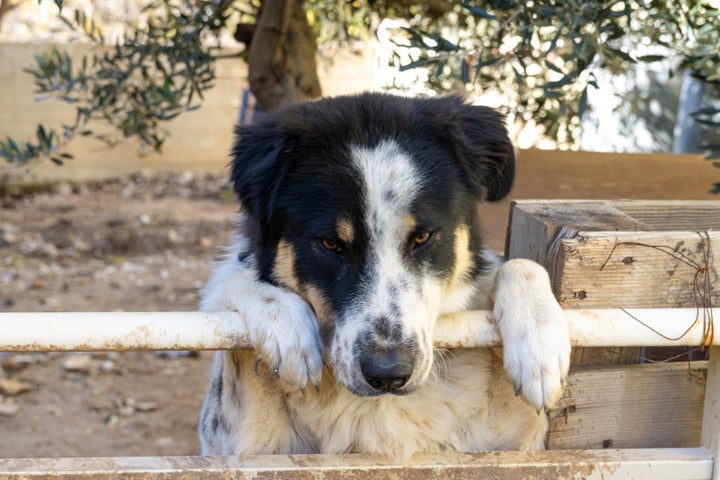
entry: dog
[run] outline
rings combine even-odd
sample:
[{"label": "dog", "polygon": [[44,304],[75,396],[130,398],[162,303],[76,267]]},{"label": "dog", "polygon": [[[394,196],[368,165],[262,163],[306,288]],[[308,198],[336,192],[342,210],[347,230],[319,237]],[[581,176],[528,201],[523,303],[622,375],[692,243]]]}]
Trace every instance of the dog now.
[{"label": "dog", "polygon": [[[499,201],[509,193],[514,175],[514,151],[501,114],[487,107],[469,105],[458,96],[417,99],[370,93],[300,103],[236,130],[229,175],[240,203],[237,235],[202,292],[201,310],[239,312],[244,319],[253,350],[217,352],[198,428],[203,455],[228,455],[366,452],[404,461],[417,452],[543,449],[548,423],[546,412],[560,397],[569,366],[570,346],[567,322],[552,293],[547,272],[533,261],[517,259],[504,262],[484,246],[476,203]],[[438,316],[470,309],[491,309],[504,348],[439,350],[432,346]]]}]

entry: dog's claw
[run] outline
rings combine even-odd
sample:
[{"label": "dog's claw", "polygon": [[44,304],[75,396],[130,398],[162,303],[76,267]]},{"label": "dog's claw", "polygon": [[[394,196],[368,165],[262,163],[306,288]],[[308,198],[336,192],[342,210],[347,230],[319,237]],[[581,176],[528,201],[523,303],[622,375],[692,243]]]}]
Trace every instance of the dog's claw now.
[{"label": "dog's claw", "polygon": [[[238,311],[244,314],[249,338],[258,356],[267,367],[267,376],[279,381],[288,389],[305,389],[308,383],[316,383],[320,381],[322,365],[322,344],[315,314],[309,304],[295,293],[270,285],[261,284],[239,273],[226,285],[227,297],[227,308]],[[248,292],[248,282],[254,285],[254,290]]]},{"label": "dog's claw", "polygon": [[522,390],[522,386],[520,385],[515,385],[514,388],[514,394],[516,397],[520,395]]}]

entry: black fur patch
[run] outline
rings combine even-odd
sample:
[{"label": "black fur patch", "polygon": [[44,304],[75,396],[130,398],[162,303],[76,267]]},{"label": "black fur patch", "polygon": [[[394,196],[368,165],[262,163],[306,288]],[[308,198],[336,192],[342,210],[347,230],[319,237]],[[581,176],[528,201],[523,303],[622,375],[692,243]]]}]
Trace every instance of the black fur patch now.
[{"label": "black fur patch", "polygon": [[[374,266],[367,263],[370,246],[363,203],[366,193],[360,174],[351,160],[352,148],[373,148],[385,141],[392,141],[409,156],[424,186],[410,207],[410,212],[420,228],[430,229],[437,233],[431,244],[415,251],[409,239],[406,255],[407,261],[418,273],[448,277],[453,274],[455,264],[454,233],[459,224],[469,228],[471,250],[477,254],[469,276],[473,277],[485,268],[481,261],[482,238],[475,205],[478,200],[500,201],[509,192],[514,174],[514,153],[501,115],[490,108],[466,105],[460,97],[412,99],[380,94],[366,94],[308,102],[266,116],[256,124],[238,129],[233,154],[231,177],[238,197],[253,221],[254,249],[261,281],[273,282],[277,244],[282,240],[290,243],[295,253],[294,269],[299,285],[311,285],[319,290],[334,311],[341,312],[362,290],[363,281]],[[352,245],[341,245],[334,252],[323,248],[322,240],[339,238],[335,228],[340,218],[353,226]],[[324,329],[325,339],[333,333]],[[394,192],[384,192],[388,199]]]}]

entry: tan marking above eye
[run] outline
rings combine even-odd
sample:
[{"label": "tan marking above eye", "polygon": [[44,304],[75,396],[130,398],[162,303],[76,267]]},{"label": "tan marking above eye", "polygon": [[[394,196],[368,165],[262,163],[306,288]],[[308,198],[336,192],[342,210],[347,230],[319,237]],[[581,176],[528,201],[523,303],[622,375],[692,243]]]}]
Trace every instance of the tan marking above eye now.
[{"label": "tan marking above eye", "polygon": [[417,221],[415,217],[408,213],[407,213],[403,215],[402,220],[405,225],[406,225],[408,230],[411,231],[417,226]]},{"label": "tan marking above eye", "polygon": [[354,237],[354,228],[352,223],[348,219],[342,218],[337,221],[336,228],[337,233],[338,237],[344,244],[349,245],[353,243]]}]

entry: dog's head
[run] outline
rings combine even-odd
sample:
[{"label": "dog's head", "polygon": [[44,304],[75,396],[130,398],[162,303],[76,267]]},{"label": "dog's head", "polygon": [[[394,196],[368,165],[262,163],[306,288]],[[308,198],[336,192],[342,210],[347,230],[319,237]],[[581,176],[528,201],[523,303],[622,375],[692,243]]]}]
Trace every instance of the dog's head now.
[{"label": "dog's head", "polygon": [[462,309],[472,293],[471,282],[483,272],[480,230],[476,212],[477,200],[497,201],[508,194],[514,175],[514,153],[501,115],[490,108],[466,105],[461,98],[411,99],[379,94],[365,94],[300,104],[267,116],[254,125],[238,129],[234,147],[231,176],[238,196],[256,231],[252,233],[260,279],[289,289],[303,296],[316,311],[325,348],[325,357],[339,380],[352,392],[364,396],[411,392],[428,377],[433,361],[432,339],[436,317],[444,311]]}]

